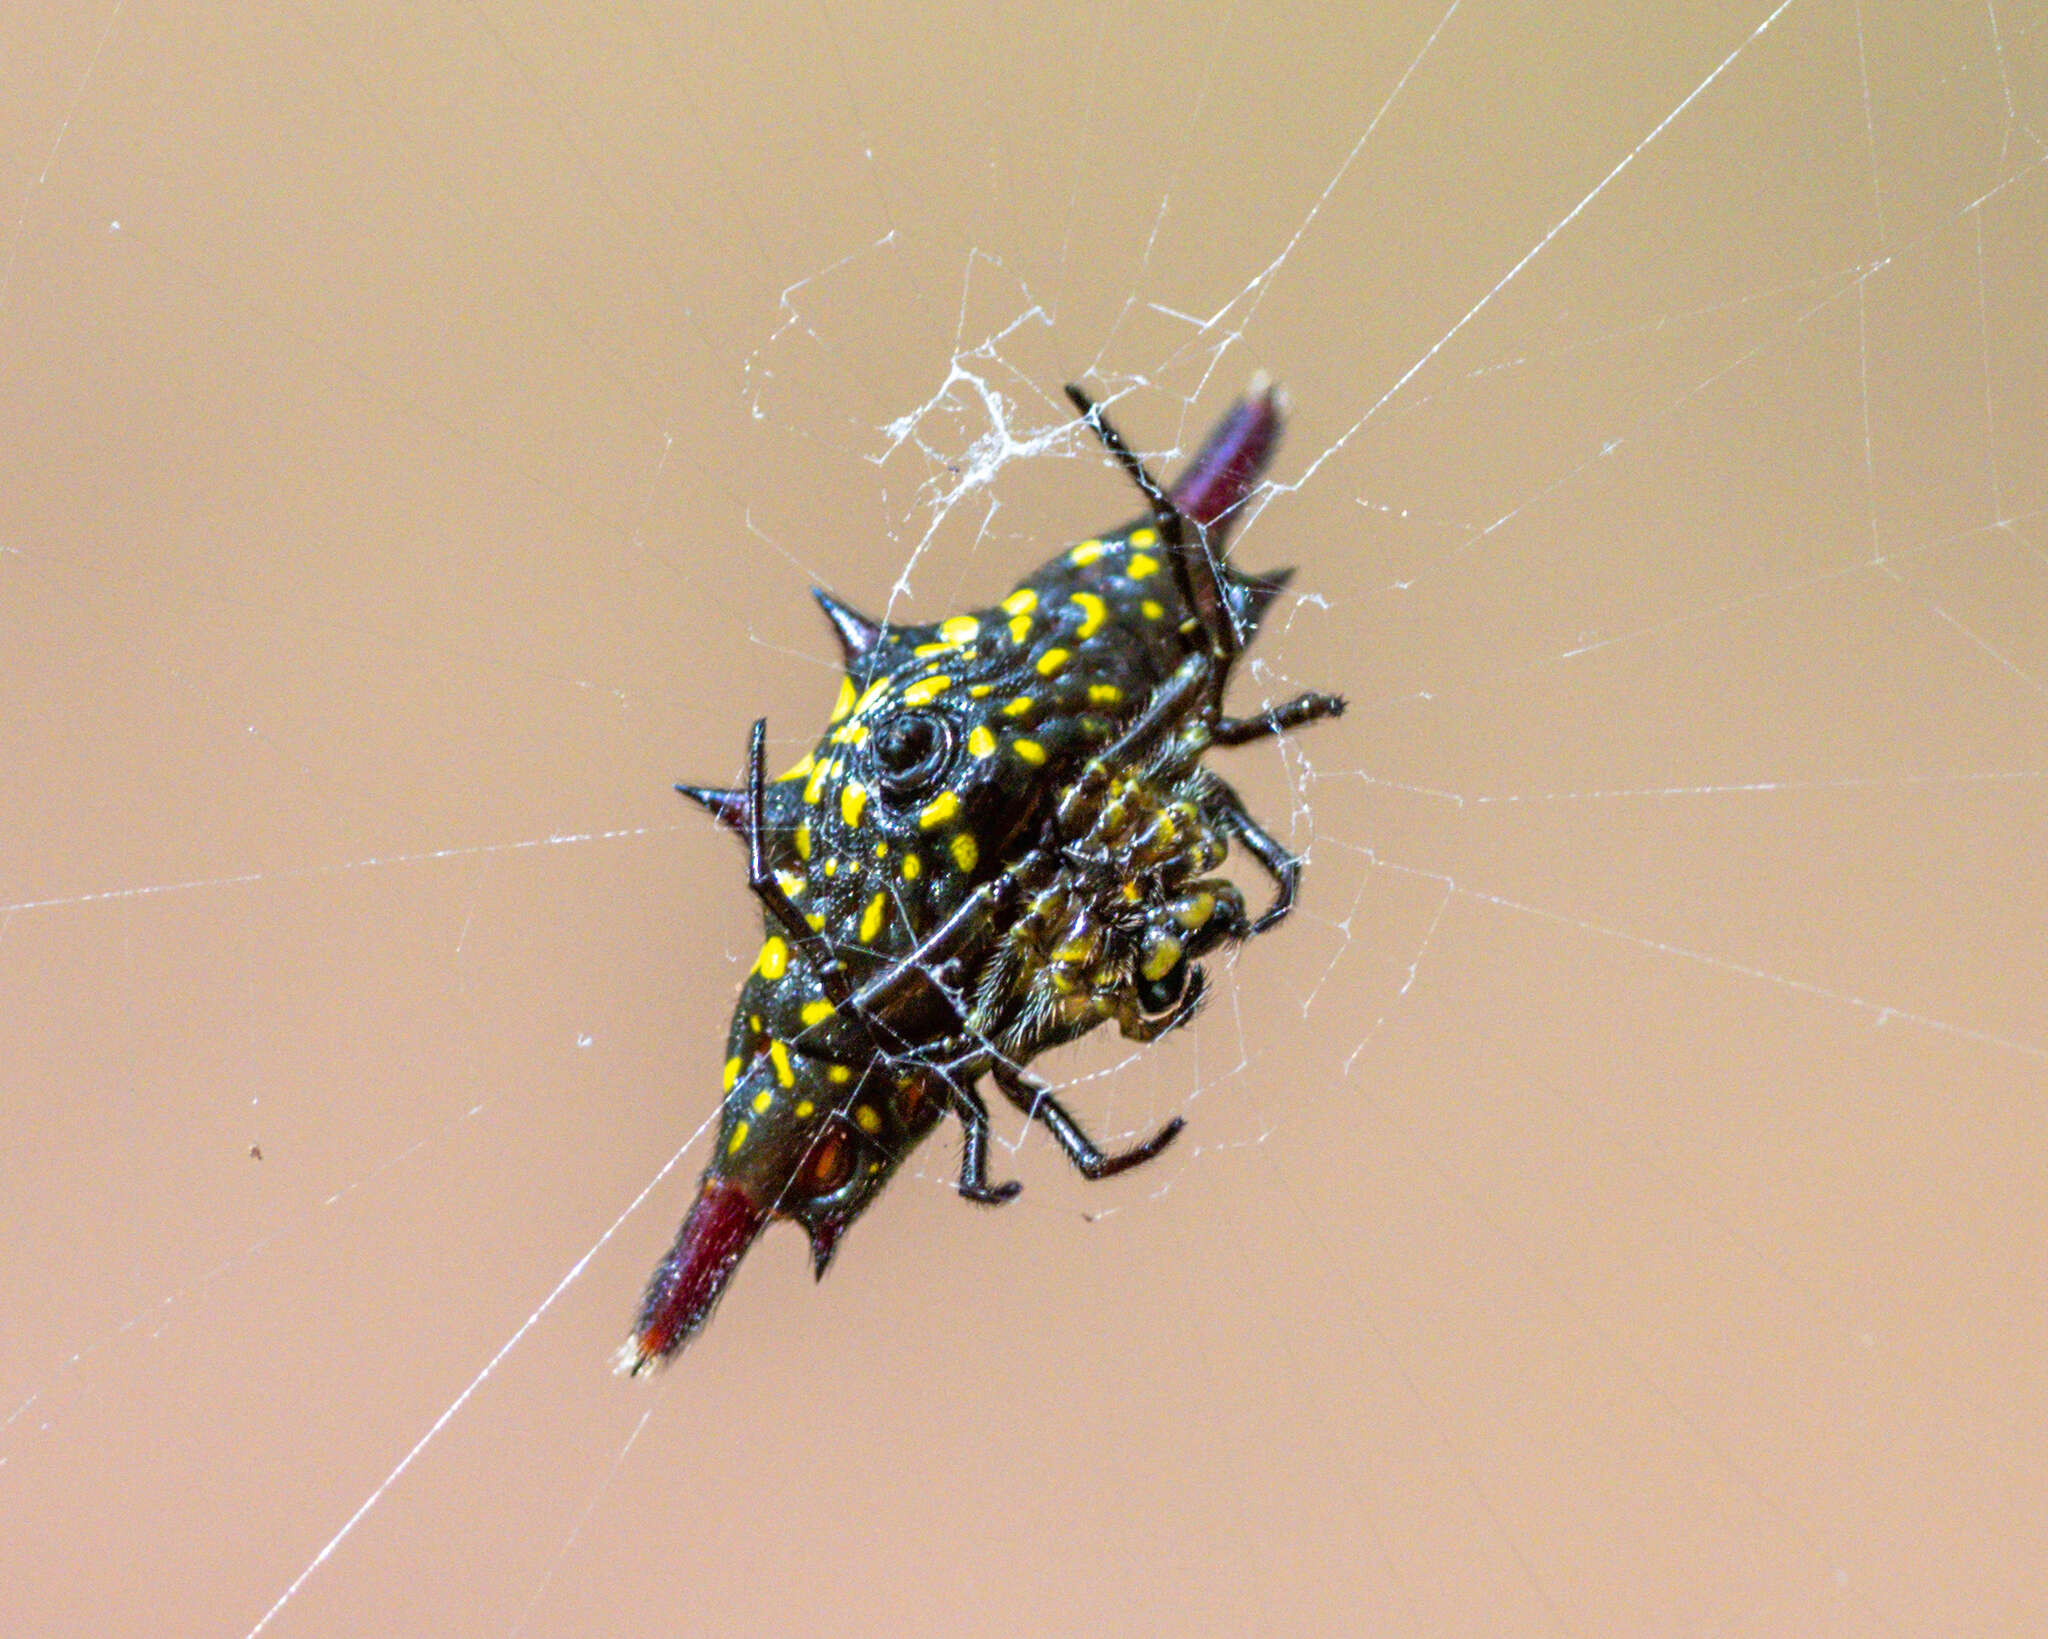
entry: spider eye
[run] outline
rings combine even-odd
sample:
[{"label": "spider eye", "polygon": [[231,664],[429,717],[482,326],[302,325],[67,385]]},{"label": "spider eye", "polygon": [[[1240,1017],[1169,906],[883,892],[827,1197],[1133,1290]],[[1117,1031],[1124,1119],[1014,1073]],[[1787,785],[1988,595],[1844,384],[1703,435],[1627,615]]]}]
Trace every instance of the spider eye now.
[{"label": "spider eye", "polygon": [[870,743],[884,789],[897,798],[917,796],[939,783],[953,752],[953,731],[949,720],[933,712],[915,711],[891,719],[876,729]]}]

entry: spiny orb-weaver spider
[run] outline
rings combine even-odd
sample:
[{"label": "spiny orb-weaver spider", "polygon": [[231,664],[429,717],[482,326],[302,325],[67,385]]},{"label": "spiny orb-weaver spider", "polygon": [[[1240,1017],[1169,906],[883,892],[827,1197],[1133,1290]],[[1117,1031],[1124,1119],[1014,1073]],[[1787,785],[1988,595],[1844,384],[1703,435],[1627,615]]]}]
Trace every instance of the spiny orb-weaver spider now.
[{"label": "spiny orb-weaver spider", "polygon": [[[619,1369],[638,1374],[665,1360],[702,1327],[748,1247],[772,1218],[803,1225],[821,1278],[842,1233],[948,1111],[964,1128],[958,1192],[976,1203],[1003,1203],[1022,1186],[989,1182],[983,1077],[1050,1134],[1087,1178],[1104,1178],[1156,1156],[1182,1128],[1178,1117],[1135,1148],[1106,1154],[1026,1066],[1037,1055],[1113,1019],[1126,1037],[1147,1042],[1189,1020],[1203,996],[1202,955],[1274,926],[1293,904],[1301,867],[1201,760],[1211,746],[1239,746],[1343,712],[1341,697],[1309,692],[1248,718],[1222,712],[1233,664],[1292,571],[1247,577],[1225,561],[1224,540],[1278,441],[1284,407],[1277,389],[1255,380],[1171,489],[1163,489],[1082,390],[1066,393],[1147,502],[1148,516],[1056,556],[994,607],[929,625],[885,626],[816,591],[839,638],[847,671],[825,735],[810,754],[771,782],[763,770],[764,720],[753,725],[746,786],[676,788],[742,837],[768,934],[732,1015],[718,1143],[672,1249],[654,1273]],[[1236,885],[1215,874],[1234,836],[1277,885],[1272,903],[1253,919]]]}]

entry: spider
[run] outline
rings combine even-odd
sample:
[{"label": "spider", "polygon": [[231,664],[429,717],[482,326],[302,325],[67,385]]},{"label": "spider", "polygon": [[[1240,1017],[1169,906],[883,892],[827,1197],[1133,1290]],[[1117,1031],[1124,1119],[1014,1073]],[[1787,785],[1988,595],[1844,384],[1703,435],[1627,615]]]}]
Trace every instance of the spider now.
[{"label": "spider", "polygon": [[[705,1324],[743,1254],[773,1218],[803,1225],[821,1278],[844,1232],[918,1143],[950,1112],[964,1131],[957,1190],[984,1205],[1011,1200],[1021,1185],[990,1182],[984,1080],[1050,1134],[1085,1177],[1106,1178],[1155,1157],[1183,1128],[1178,1116],[1137,1146],[1106,1153],[1027,1066],[1036,1055],[1113,1021],[1125,1037],[1146,1043],[1185,1023],[1202,1003],[1204,954],[1272,928],[1294,903],[1301,867],[1202,758],[1342,713],[1342,698],[1311,691],[1247,718],[1222,710],[1232,667],[1292,571],[1247,577],[1225,561],[1224,538],[1278,442],[1284,407],[1277,389],[1255,379],[1171,490],[1163,488],[1083,390],[1065,389],[1083,419],[1146,499],[1145,517],[1054,557],[994,607],[929,625],[883,626],[819,590],[847,669],[823,739],[773,781],[764,770],[765,719],[754,723],[743,787],[676,787],[742,838],[767,937],[738,997],[728,1040],[719,1139],[673,1247],[654,1273],[619,1369],[636,1375],[666,1360]],[[1255,919],[1220,867],[1234,838],[1274,882],[1273,898]]]}]

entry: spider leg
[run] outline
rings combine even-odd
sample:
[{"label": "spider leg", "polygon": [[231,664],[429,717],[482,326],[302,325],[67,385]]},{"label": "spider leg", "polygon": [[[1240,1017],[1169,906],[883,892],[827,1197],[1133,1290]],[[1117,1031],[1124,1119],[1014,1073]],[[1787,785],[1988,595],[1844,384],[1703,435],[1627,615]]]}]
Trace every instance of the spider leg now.
[{"label": "spider leg", "polygon": [[749,757],[749,799],[746,823],[749,868],[748,885],[788,934],[793,947],[803,953],[818,975],[822,987],[835,1007],[844,1008],[852,993],[847,975],[821,931],[812,927],[776,879],[767,862],[765,840],[765,717],[753,724]]},{"label": "spider leg", "polygon": [[860,1023],[872,1037],[888,1029],[882,1015],[900,1003],[903,995],[919,982],[957,1017],[958,1009],[935,975],[1016,896],[1017,885],[1013,873],[1005,873],[985,883],[917,947],[855,993],[844,968],[820,930],[813,928],[777,880],[765,854],[765,718],[755,722],[750,741],[748,799],[745,825],[749,863],[748,884],[819,976],[820,984],[835,1007]]},{"label": "spider leg", "polygon": [[979,1204],[999,1205],[1015,1197],[1021,1190],[1022,1184],[1014,1179],[997,1186],[988,1183],[987,1160],[989,1118],[986,1106],[971,1084],[955,1081],[948,1077],[949,1101],[963,1128],[962,1160],[957,1189],[962,1196]]},{"label": "spider leg", "polygon": [[1020,888],[1015,872],[1006,872],[979,886],[952,914],[913,949],[861,988],[852,998],[850,1012],[870,1026],[870,1032],[889,1029],[883,1016],[900,1008],[905,997],[918,988],[937,999],[955,1019],[964,1022],[963,1010],[940,977],[942,972],[972,939],[983,933],[1016,898]]},{"label": "spider leg", "polygon": [[[1189,522],[1094,402],[1077,386],[1070,384],[1064,390],[1115,461],[1124,468],[1149,501],[1157,530],[1168,549],[1177,586],[1187,607],[1197,616],[1210,643],[1211,652],[1225,675],[1244,644],[1217,562],[1209,547],[1207,531],[1197,524],[1190,539]],[[1222,690],[1219,676],[1214,695],[1220,700]]]},{"label": "spider leg", "polygon": [[1168,545],[1178,548],[1184,540],[1187,520],[1088,394],[1075,384],[1067,384],[1063,390],[1117,464],[1123,468],[1147,499],[1157,528]]},{"label": "spider leg", "polygon": [[859,1023],[876,1045],[887,1051],[886,1037],[894,1037],[884,1015],[901,1004],[904,995],[919,983],[957,1018],[960,1010],[938,977],[939,971],[1016,896],[1015,875],[1007,872],[982,885],[914,949],[856,993],[830,942],[807,922],[767,864],[765,842],[765,718],[755,722],[749,749],[748,884],[788,934],[793,946],[812,966],[833,1006]]},{"label": "spider leg", "polygon": [[1154,1158],[1175,1138],[1185,1124],[1182,1118],[1174,1117],[1150,1139],[1130,1149],[1108,1155],[1097,1146],[1046,1086],[1000,1059],[991,1068],[999,1088],[1022,1113],[1044,1124],[1076,1169],[1091,1181],[1109,1177]]},{"label": "spider leg", "polygon": [[1186,710],[1205,683],[1211,663],[1206,655],[1190,655],[1152,696],[1145,709],[1120,736],[1095,759],[1095,768],[1084,772],[1083,782],[1100,769],[1099,783],[1107,782],[1108,770],[1134,767],[1150,754],[1159,741],[1179,725]]},{"label": "spider leg", "polygon": [[1276,884],[1276,896],[1266,910],[1250,924],[1250,934],[1265,932],[1286,916],[1296,898],[1302,863],[1256,822],[1245,808],[1239,795],[1225,782],[1217,778],[1213,784],[1209,802],[1219,820],[1245,844],[1247,851]]},{"label": "spider leg", "polygon": [[1223,746],[1239,746],[1309,724],[1325,718],[1341,716],[1346,708],[1344,697],[1314,692],[1308,692],[1247,718],[1221,717],[1211,727],[1211,742]]},{"label": "spider leg", "polygon": [[1063,829],[1070,829],[1075,817],[1086,812],[1117,772],[1139,765],[1165,736],[1179,726],[1195,698],[1207,685],[1212,663],[1207,655],[1196,654],[1183,661],[1172,676],[1154,692],[1145,709],[1122,734],[1087,765],[1061,798],[1059,812]]}]

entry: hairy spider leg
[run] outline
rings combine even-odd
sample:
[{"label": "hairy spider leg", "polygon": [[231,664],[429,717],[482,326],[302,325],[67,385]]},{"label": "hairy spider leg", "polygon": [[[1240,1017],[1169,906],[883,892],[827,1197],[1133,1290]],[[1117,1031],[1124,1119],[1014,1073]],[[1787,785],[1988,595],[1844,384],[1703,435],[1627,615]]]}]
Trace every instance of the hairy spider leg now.
[{"label": "hairy spider leg", "polygon": [[1180,723],[1194,695],[1204,687],[1210,664],[1208,657],[1196,654],[1183,661],[1172,676],[1155,692],[1145,708],[1117,740],[1092,760],[1061,797],[1058,814],[1063,827],[1106,789],[1118,769],[1131,767],[1147,756]]},{"label": "hairy spider leg", "polygon": [[764,753],[766,718],[756,719],[751,732],[748,779],[747,838],[750,888],[791,937],[792,948],[802,951],[813,963],[822,987],[835,1007],[843,1008],[851,998],[851,984],[829,941],[810,925],[774,876],[765,856],[765,772]]},{"label": "hairy spider leg", "polygon": [[1218,670],[1211,689],[1212,706],[1219,705],[1230,667],[1244,644],[1205,526],[1196,525],[1194,542],[1188,540],[1187,518],[1108,419],[1103,410],[1078,385],[1068,384],[1064,390],[1111,456],[1145,496],[1169,556],[1180,595],[1200,620]]},{"label": "hairy spider leg", "polygon": [[1236,791],[1220,778],[1215,779],[1209,805],[1219,818],[1246,846],[1247,851],[1276,884],[1276,895],[1266,910],[1250,924],[1249,933],[1254,935],[1269,930],[1288,914],[1297,896],[1302,861],[1288,851],[1250,815]]},{"label": "hairy spider leg", "polygon": [[[1225,717],[1220,708],[1230,672],[1244,645],[1243,632],[1222,580],[1218,557],[1209,544],[1209,524],[1195,521],[1196,542],[1187,541],[1187,517],[1170,493],[1163,489],[1107,417],[1106,413],[1080,387],[1070,384],[1064,390],[1118,465],[1122,467],[1146,498],[1163,541],[1169,549],[1179,591],[1201,621],[1217,667],[1206,712],[1217,745],[1235,746],[1344,713],[1343,698],[1311,691],[1248,719]],[[1226,423],[1182,483],[1204,497],[1227,478],[1239,485],[1263,460],[1257,443],[1229,436],[1238,429]]]},{"label": "hairy spider leg", "polygon": [[[1240,492],[1270,449],[1273,405],[1258,398],[1248,398],[1211,439],[1172,495],[1163,490],[1100,408],[1076,385],[1065,390],[1115,460],[1128,473],[1152,506],[1156,525],[1170,547],[1182,596],[1202,620],[1221,670],[1214,687],[1209,715],[1214,743],[1234,747],[1344,713],[1343,697],[1310,691],[1247,719],[1231,718],[1220,713],[1228,672],[1243,647],[1243,633],[1222,584],[1217,557],[1209,548],[1210,521],[1196,520],[1202,584],[1196,585],[1185,538],[1187,516],[1174,497],[1185,488],[1195,509],[1205,512],[1214,492]],[[1283,571],[1266,596],[1278,590],[1289,572]]]},{"label": "hairy spider leg", "polygon": [[[1111,454],[1148,498],[1163,538],[1175,549],[1172,555],[1184,597],[1202,620],[1214,654],[1216,673],[1204,714],[1214,743],[1234,747],[1344,713],[1343,697],[1310,691],[1246,719],[1223,716],[1220,703],[1231,666],[1242,647],[1242,637],[1202,529],[1199,555],[1186,551],[1180,512],[1097,405],[1079,387],[1070,385],[1065,391]],[[1268,930],[1286,916],[1297,895],[1301,864],[1252,818],[1235,792],[1218,781],[1224,795],[1218,811],[1277,885],[1276,898],[1250,927],[1252,934]],[[1179,673],[1097,767],[1113,763],[1129,741],[1138,744],[1157,735],[1184,701]],[[1198,555],[1205,584],[1197,588],[1189,559]],[[1220,620],[1212,618],[1211,598]]]},{"label": "hairy spider leg", "polygon": [[892,1041],[898,1038],[880,1016],[920,982],[943,1003],[959,1023],[965,1024],[965,1011],[939,977],[974,935],[984,931],[989,921],[1012,903],[1020,890],[1016,871],[1007,871],[979,887],[939,926],[911,951],[862,988],[853,999],[851,1013],[867,1027],[878,1048],[888,1051],[872,1026],[878,1022]]},{"label": "hairy spider leg", "polygon": [[1287,701],[1247,718],[1219,717],[1211,726],[1211,740],[1219,746],[1238,747],[1325,719],[1342,716],[1348,703],[1342,696],[1308,691]]},{"label": "hairy spider leg", "polygon": [[1043,1123],[1076,1169],[1092,1181],[1111,1177],[1154,1158],[1168,1146],[1185,1126],[1184,1119],[1175,1115],[1153,1137],[1122,1152],[1104,1152],[1057,1099],[1051,1089],[1006,1060],[995,1059],[990,1066],[992,1076],[1011,1103],[1028,1118]]},{"label": "hairy spider leg", "polygon": [[1010,1180],[998,1186],[988,1182],[987,1161],[989,1117],[986,1105],[970,1082],[963,1082],[947,1076],[949,1103],[961,1122],[963,1131],[963,1149],[957,1191],[966,1199],[983,1205],[1000,1205],[1016,1197],[1023,1189],[1020,1181]]},{"label": "hairy spider leg", "polygon": [[1153,477],[1140,458],[1108,420],[1106,415],[1088,394],[1076,384],[1069,383],[1064,388],[1065,393],[1112,457],[1126,472],[1145,496],[1152,511],[1155,524],[1167,545],[1177,548],[1184,542],[1186,520],[1167,492]]}]

